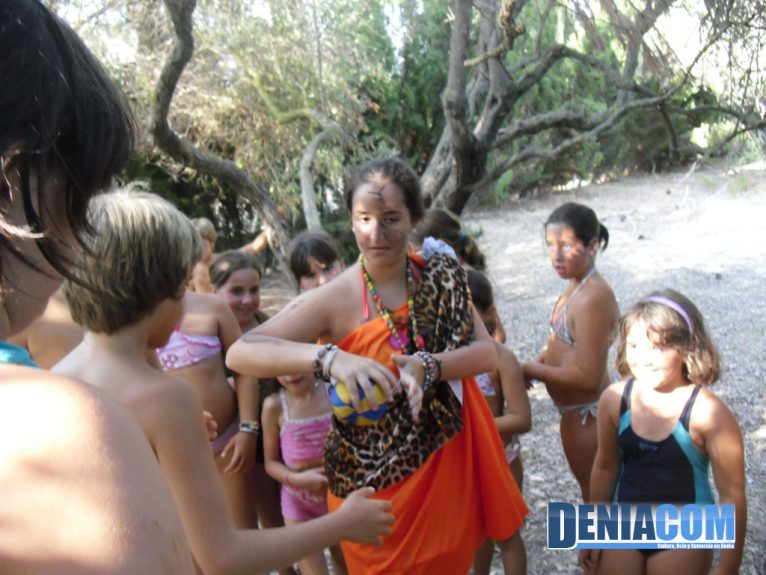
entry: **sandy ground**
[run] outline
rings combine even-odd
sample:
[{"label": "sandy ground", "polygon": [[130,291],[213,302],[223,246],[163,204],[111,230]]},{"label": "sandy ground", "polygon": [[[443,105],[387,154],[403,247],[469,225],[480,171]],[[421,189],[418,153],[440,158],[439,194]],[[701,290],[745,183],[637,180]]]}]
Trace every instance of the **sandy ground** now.
[{"label": "sandy ground", "polygon": [[[749,519],[743,574],[766,574],[766,515],[764,509],[766,487],[766,400],[762,389],[766,372],[762,359],[766,350],[766,320],[762,312],[766,299],[766,165],[761,164],[731,168],[719,165],[690,172],[630,178],[614,183],[586,187],[530,200],[510,201],[500,207],[472,212],[464,218],[471,228],[481,232],[480,245],[487,256],[500,312],[508,334],[508,344],[521,361],[531,359],[546,342],[549,313],[565,285],[551,268],[542,246],[542,224],[553,208],[567,200],[590,204],[610,231],[609,248],[597,257],[598,270],[611,283],[622,309],[654,289],[673,287],[690,297],[699,307],[726,366],[724,375],[713,389],[738,416],[745,440]],[[532,510],[524,534],[528,552],[530,574],[577,573],[575,552],[549,551],[546,546],[546,505],[549,500],[576,501],[579,492],[567,465],[559,442],[558,417],[543,386],[538,385],[530,392],[534,429],[522,439],[525,474],[524,494]],[[503,573],[498,561],[495,573]]]},{"label": "sandy ground", "polygon": [[[542,224],[554,207],[568,200],[590,204],[610,231],[609,248],[598,257],[597,266],[604,277],[610,282],[623,308],[654,289],[671,287],[685,293],[698,305],[725,362],[725,372],[713,390],[723,398],[739,419],[745,440],[749,516],[746,549],[741,574],[766,575],[766,432],[766,398],[762,390],[766,369],[761,361],[766,349],[766,247],[766,164],[733,167],[721,164],[688,172],[628,178],[619,182],[585,187],[532,199],[510,200],[501,205],[475,210],[463,215],[469,228],[479,233],[479,244],[488,257],[498,307],[508,334],[508,344],[521,361],[529,359],[546,343],[548,314],[565,285],[552,270],[543,249]],[[561,450],[558,431],[558,416],[542,385],[530,391],[534,429],[522,438],[525,473],[524,494],[531,510],[524,532],[531,574],[578,573],[575,551],[548,551],[546,544],[546,503],[551,500],[577,501],[578,490]],[[291,296],[282,282],[266,283],[264,306],[279,306]],[[503,573],[497,556],[492,573]]]}]

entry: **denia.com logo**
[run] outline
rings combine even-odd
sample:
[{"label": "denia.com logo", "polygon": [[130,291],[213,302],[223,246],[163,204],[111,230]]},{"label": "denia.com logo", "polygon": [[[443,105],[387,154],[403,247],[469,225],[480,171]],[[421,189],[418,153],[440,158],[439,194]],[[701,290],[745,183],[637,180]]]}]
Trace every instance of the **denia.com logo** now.
[{"label": "denia.com logo", "polygon": [[548,502],[548,549],[555,549],[725,549],[733,549],[735,541],[735,512],[733,504],[713,505],[690,504],[679,506],[668,504],[584,504],[576,505],[564,502]]}]

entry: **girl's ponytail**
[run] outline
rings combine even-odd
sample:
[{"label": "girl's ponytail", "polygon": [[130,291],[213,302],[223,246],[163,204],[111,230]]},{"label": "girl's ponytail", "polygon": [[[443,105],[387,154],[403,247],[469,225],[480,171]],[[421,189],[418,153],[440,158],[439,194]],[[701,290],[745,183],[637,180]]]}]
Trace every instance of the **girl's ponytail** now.
[{"label": "girl's ponytail", "polygon": [[607,228],[600,221],[598,222],[599,228],[598,237],[599,243],[602,251],[606,249],[608,245],[609,241],[609,233]]}]

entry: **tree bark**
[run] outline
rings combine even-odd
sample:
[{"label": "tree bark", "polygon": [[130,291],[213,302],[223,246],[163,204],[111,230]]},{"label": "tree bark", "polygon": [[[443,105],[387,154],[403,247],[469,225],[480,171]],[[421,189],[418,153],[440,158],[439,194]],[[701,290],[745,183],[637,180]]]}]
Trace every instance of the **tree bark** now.
[{"label": "tree bark", "polygon": [[179,80],[194,51],[193,26],[193,13],[196,6],[196,0],[164,0],[171,19],[175,36],[171,51],[164,65],[154,90],[154,103],[151,110],[150,128],[154,141],[158,148],[176,160],[197,171],[214,177],[243,196],[251,200],[266,229],[272,251],[280,262],[284,262],[289,238],[284,222],[278,213],[276,205],[264,187],[254,181],[232,161],[226,160],[200,150],[177,134],[170,126],[168,120],[170,106]]},{"label": "tree bark", "polygon": [[474,173],[481,173],[486,163],[486,151],[471,130],[466,93],[467,81],[467,69],[464,63],[468,58],[470,43],[471,19],[473,4],[471,0],[454,0],[454,16],[450,44],[450,61],[447,85],[443,98],[443,107],[451,135],[452,162],[455,181],[451,193],[445,197],[446,207],[459,214],[468,200],[464,193],[465,184],[472,182]]},{"label": "tree bark", "polygon": [[311,168],[317,152],[323,144],[330,141],[341,133],[341,127],[336,123],[325,119],[324,125],[324,129],[316,136],[312,140],[306,148],[302,157],[300,168],[300,180],[302,201],[307,228],[310,231],[322,231],[320,215],[317,208]]},{"label": "tree bark", "polygon": [[[482,55],[469,60],[472,3],[466,0],[454,0],[448,83],[443,98],[443,107],[447,123],[435,152],[420,180],[428,205],[443,205],[460,214],[473,193],[497,179],[506,170],[525,161],[533,162],[549,160],[609,129],[626,114],[637,108],[663,104],[671,92],[657,94],[634,82],[644,35],[675,0],[645,0],[634,22],[619,11],[612,0],[601,0],[614,24],[623,27],[623,38],[626,45],[626,58],[620,71],[594,57],[561,45],[552,45],[542,52],[538,43],[535,55],[519,62],[510,70],[504,64],[506,51],[513,48],[513,39],[524,32],[524,27],[514,23],[527,0],[504,0],[502,26],[497,23],[497,2],[481,5],[478,50]],[[530,118],[522,118],[503,128],[519,99],[538,84],[558,61],[567,58],[598,70],[618,89],[618,99],[607,110],[597,113],[570,109],[558,110]],[[510,158],[501,159],[488,167],[489,153],[513,142],[552,129],[577,131],[552,146],[527,145]],[[473,78],[467,82],[467,65],[472,67]],[[669,136],[677,149],[677,138],[669,131]]]}]

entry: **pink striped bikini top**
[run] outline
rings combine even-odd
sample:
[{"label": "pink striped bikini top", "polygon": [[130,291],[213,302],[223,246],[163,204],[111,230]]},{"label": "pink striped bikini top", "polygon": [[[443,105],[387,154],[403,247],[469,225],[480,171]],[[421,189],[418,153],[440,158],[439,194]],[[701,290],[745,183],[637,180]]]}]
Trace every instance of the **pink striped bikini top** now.
[{"label": "pink striped bikini top", "polygon": [[171,335],[167,344],[162,348],[157,349],[158,357],[163,370],[168,371],[185,367],[201,362],[210,357],[221,354],[222,346],[219,336],[212,336],[188,334],[175,330]]},{"label": "pink striped bikini top", "polygon": [[321,461],[323,456],[324,442],[331,427],[332,414],[328,407],[328,413],[302,419],[290,419],[285,389],[280,389],[279,394],[283,412],[283,423],[280,433],[280,445],[283,462],[289,467],[294,467],[307,462]]}]

